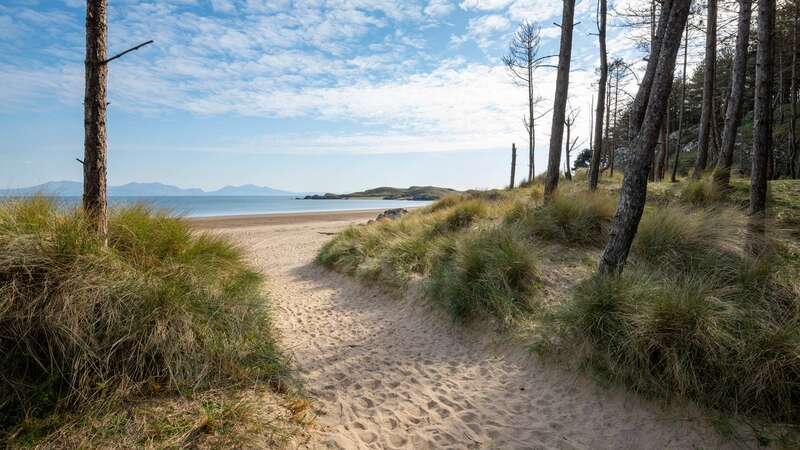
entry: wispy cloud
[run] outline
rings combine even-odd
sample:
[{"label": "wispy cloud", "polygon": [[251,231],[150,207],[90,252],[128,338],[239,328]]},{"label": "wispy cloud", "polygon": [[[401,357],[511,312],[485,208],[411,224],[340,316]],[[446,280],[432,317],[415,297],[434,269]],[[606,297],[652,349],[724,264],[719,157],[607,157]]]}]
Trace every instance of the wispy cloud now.
[{"label": "wispy cloud", "polygon": [[[299,137],[279,131],[265,137],[241,139],[230,147],[235,151],[370,152],[428,151],[505,148],[511,140],[524,140],[521,120],[526,98],[501,66],[499,58],[516,23],[524,19],[540,22],[551,47],[557,40],[559,29],[551,24],[561,18],[561,0],[305,0],[180,0],[158,1],[129,0],[113,3],[110,12],[110,46],[113,53],[150,38],[156,43],[111,65],[109,98],[113,107],[152,115],[176,111],[194,114],[325,121],[343,125],[341,131],[319,130]],[[4,111],[47,107],[57,103],[79,106],[82,95],[82,13],[80,2],[66,0],[67,8],[39,8],[0,6],[0,27],[9,31],[0,37],[0,58],[17,62],[0,66],[0,102]],[[573,67],[571,91],[575,104],[588,103],[595,71],[589,56]],[[545,105],[552,102],[553,73],[542,71],[536,85]],[[593,21],[592,1],[581,0],[577,13]],[[616,35],[609,45],[619,53],[631,48]],[[539,142],[545,142],[549,126],[538,127]],[[588,129],[589,114],[584,111],[581,125]],[[439,19],[461,24],[457,26],[439,24]]]}]

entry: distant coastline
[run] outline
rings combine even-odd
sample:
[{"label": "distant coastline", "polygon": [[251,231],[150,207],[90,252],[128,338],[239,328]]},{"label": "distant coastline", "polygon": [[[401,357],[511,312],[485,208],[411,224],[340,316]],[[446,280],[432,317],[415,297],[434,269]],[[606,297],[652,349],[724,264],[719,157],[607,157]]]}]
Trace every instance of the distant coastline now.
[{"label": "distant coastline", "polygon": [[[329,213],[359,211],[372,211],[376,214],[386,209],[419,207],[429,205],[430,201],[385,200],[378,198],[371,198],[328,200],[304,200],[291,196],[122,196],[110,195],[108,201],[111,208],[142,204],[157,210],[164,210],[187,218],[295,214]],[[82,201],[82,196],[50,196],[59,207],[70,208],[79,206]],[[7,198],[24,198],[25,196]]]}]

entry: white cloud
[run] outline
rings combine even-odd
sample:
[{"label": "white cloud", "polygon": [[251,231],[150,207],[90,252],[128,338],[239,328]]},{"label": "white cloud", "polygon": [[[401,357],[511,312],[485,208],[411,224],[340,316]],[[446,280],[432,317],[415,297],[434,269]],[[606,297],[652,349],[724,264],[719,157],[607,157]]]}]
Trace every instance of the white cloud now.
[{"label": "white cloud", "polygon": [[236,8],[233,0],[210,0],[212,8],[215,12],[230,13],[234,12]]},{"label": "white cloud", "polygon": [[446,16],[453,12],[455,8],[450,2],[449,0],[430,0],[427,5],[424,9],[424,13],[428,16],[435,17],[441,17]]},{"label": "white cloud", "polygon": [[508,6],[513,0],[464,0],[460,3],[460,7],[465,10],[479,10],[484,11],[499,10],[504,8]]},{"label": "white cloud", "polygon": [[511,19],[517,21],[527,20],[533,22],[540,22],[547,21],[555,17],[560,19],[563,8],[563,4],[562,0],[516,0],[508,7],[508,14]]},{"label": "white cloud", "polygon": [[[304,151],[391,152],[507,148],[512,140],[525,142],[521,119],[527,99],[500,64],[496,45],[505,46],[513,21],[519,20],[523,11],[539,22],[561,14],[560,0],[463,0],[462,9],[497,12],[471,17],[462,33],[452,38],[455,43],[473,40],[486,52],[488,59],[436,59],[435,42],[425,42],[417,29],[453,11],[454,0],[407,1],[395,0],[212,0],[206,3],[225,15],[200,16],[196,7],[180,7],[181,0],[150,2],[130,0],[125,6],[110,10],[111,52],[151,38],[157,42],[116,62],[111,66],[109,95],[113,110],[117,108],[157,115],[165,111],[185,111],[202,115],[231,115],[325,120],[349,125],[343,133],[322,132],[298,137],[279,133],[265,138],[240,142],[231,148],[243,151]],[[5,109],[23,107],[27,103],[63,102],[79,106],[82,95],[82,36],[77,32],[77,43],[54,45],[51,54],[75,55],[44,66],[35,61],[23,67],[0,66],[0,102]],[[572,66],[570,91],[575,103],[587,103],[576,128],[588,130],[588,103],[595,77],[591,64]],[[537,93],[543,97],[542,112],[552,105],[553,71],[538,72]],[[544,117],[536,130],[540,149],[547,146],[550,119]],[[54,20],[57,16],[27,15],[19,23]],[[550,26],[543,31],[546,38],[557,38],[560,29]],[[80,17],[73,15],[72,20],[70,35],[82,26]]]},{"label": "white cloud", "polygon": [[466,34],[451,37],[451,42],[455,45],[459,45],[469,40],[474,40],[478,46],[484,49],[496,43],[496,38],[498,34],[506,31],[510,28],[511,23],[505,16],[497,14],[491,14],[478,17],[469,20]]}]

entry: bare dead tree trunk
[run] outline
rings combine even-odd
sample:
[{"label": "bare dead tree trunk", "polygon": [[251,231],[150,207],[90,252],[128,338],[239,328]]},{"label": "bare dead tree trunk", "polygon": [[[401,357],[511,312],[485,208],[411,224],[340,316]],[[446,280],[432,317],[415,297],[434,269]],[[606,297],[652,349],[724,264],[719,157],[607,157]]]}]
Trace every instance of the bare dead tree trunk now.
[{"label": "bare dead tree trunk", "polygon": [[528,153],[529,162],[528,167],[528,180],[532,181],[535,173],[534,151],[535,147],[535,125],[534,108],[535,104],[534,93],[534,73],[545,57],[537,57],[540,43],[540,27],[534,23],[523,21],[514,34],[509,45],[508,54],[501,58],[517,84],[525,84],[528,96],[528,116],[522,119],[527,133],[529,146]]},{"label": "bare dead tree trunk", "polygon": [[565,118],[566,134],[565,151],[565,178],[570,181],[572,181],[572,178],[570,166],[570,154],[571,150],[574,145],[571,140],[571,129],[577,120],[578,112],[570,107],[570,111]]},{"label": "bare dead tree trunk", "polygon": [[688,24],[684,32],[684,57],[683,59],[681,103],[679,114],[677,145],[671,177],[671,182],[677,182],[677,173],[680,154],[682,150],[683,126],[683,118],[685,110],[686,85],[687,77],[688,38],[689,31]]},{"label": "bare dead tree trunk", "polygon": [[749,213],[754,216],[765,214],[766,205],[768,161],[772,143],[771,117],[772,113],[771,107],[773,76],[773,53],[776,0],[760,0],[758,6],[758,27],[757,34],[758,38],[756,62],[754,116],[753,153],[751,159],[751,180]]},{"label": "bare dead tree trunk", "polygon": [[589,186],[590,190],[596,190],[598,182],[600,169],[600,162],[603,152],[603,120],[604,110],[603,99],[606,95],[606,87],[608,75],[608,67],[606,43],[607,0],[599,0],[598,27],[598,37],[600,49],[600,77],[598,85],[598,103],[595,118],[596,126],[594,131],[593,146],[590,142],[590,148],[592,148],[592,156],[589,173]]},{"label": "bare dead tree trunk", "polygon": [[[645,93],[650,91],[655,75],[656,66],[648,64],[644,75],[639,86],[640,87],[630,107],[630,111],[628,139],[631,143],[641,127],[649,99]],[[655,34],[652,38],[651,53],[648,60],[658,61],[660,57],[661,45],[660,40],[664,33],[665,28],[667,24],[667,19],[666,15],[662,13],[659,17],[658,25]],[[673,0],[664,0],[661,9],[663,11],[670,11]]]},{"label": "bare dead tree trunk", "polygon": [[599,267],[600,273],[620,273],[623,269],[645,205],[647,190],[647,178],[652,159],[652,154],[666,109],[666,102],[671,90],[677,53],[680,46],[681,36],[687,20],[691,0],[674,0],[666,7],[662,8],[661,17],[668,16],[667,23],[659,40],[661,47],[658,60],[652,59],[648,61],[648,66],[657,66],[652,71],[656,74],[646,94],[648,101],[641,127],[635,135],[631,161],[627,167],[620,192],[620,199],[612,225],[610,237],[601,257]]},{"label": "bare dead tree trunk", "polygon": [[594,96],[591,97],[590,108],[590,115],[589,113],[590,120],[589,147],[591,149],[593,149],[593,144],[594,122],[594,118],[591,114],[594,110]]},{"label": "bare dead tree trunk", "polygon": [[534,105],[533,82],[533,55],[530,54],[530,50],[529,48],[528,69],[528,77],[529,81],[528,85],[529,125],[528,123],[529,145],[529,156],[528,179],[531,183],[534,177],[535,169],[534,155],[535,143],[535,132]]},{"label": "bare dead tree trunk", "polygon": [[103,241],[107,241],[108,226],[107,221],[107,145],[106,140],[107,76],[108,70],[106,62],[107,56],[107,0],[88,0],[86,14],[85,92],[84,105],[84,160],[83,207],[92,228],[96,231]]},{"label": "bare dead tree trunk", "polygon": [[561,148],[563,136],[564,123],[569,84],[569,74],[571,59],[575,0],[563,0],[563,10],[561,28],[561,38],[556,83],[549,151],[547,174],[545,185],[545,197],[550,198],[557,187],[559,179]]},{"label": "bare dead tree trunk", "polygon": [[512,143],[512,156],[511,163],[510,180],[509,189],[513,189],[515,186],[515,181],[516,159],[516,150],[515,143]]},{"label": "bare dead tree trunk", "polygon": [[736,136],[740,122],[741,111],[744,98],[745,81],[747,68],[747,56],[750,33],[750,26],[752,10],[752,0],[739,0],[739,8],[736,45],[732,71],[731,89],[727,104],[721,149],[713,177],[713,181],[720,186],[729,186],[732,162]]},{"label": "bare dead tree trunk", "polygon": [[710,133],[710,129],[713,119],[712,105],[714,92],[714,83],[716,58],[717,0],[708,0],[707,11],[706,43],[705,54],[704,79],[703,100],[700,125],[699,126],[698,149],[692,177],[694,179],[699,179],[707,165]]},{"label": "bare dead tree trunk", "polygon": [[[570,165],[570,158],[571,142],[568,138],[565,144],[565,177],[567,181],[572,181],[572,177]],[[567,136],[571,135],[570,134],[569,129],[567,132]]]}]

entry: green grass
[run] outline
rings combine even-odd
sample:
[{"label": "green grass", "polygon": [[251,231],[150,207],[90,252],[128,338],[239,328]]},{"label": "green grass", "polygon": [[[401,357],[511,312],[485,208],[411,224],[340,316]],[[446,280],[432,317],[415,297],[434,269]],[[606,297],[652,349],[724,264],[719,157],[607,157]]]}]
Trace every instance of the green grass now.
[{"label": "green grass", "polygon": [[110,215],[108,248],[91,232],[81,211],[61,211],[44,197],[0,203],[0,415],[0,428],[8,429],[26,419],[113,403],[117,400],[158,393],[190,393],[217,383],[264,382],[280,389],[289,378],[286,362],[275,347],[267,300],[263,294],[261,276],[249,267],[240,248],[220,236],[193,233],[183,220],[140,207],[113,210]]}]

